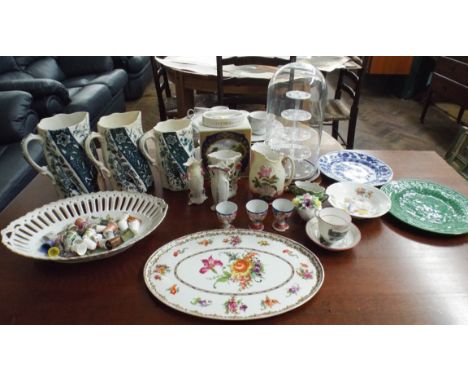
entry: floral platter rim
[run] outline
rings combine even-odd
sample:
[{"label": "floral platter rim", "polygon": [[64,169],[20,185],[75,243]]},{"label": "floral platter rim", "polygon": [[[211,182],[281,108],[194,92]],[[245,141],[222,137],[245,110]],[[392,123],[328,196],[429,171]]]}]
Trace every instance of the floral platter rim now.
[{"label": "floral platter rim", "polygon": [[[148,258],[143,269],[143,277],[145,284],[151,295],[164,305],[177,311],[188,315],[205,319],[224,321],[249,321],[268,318],[278,316],[296,309],[310,301],[320,290],[323,284],[325,277],[324,267],[315,253],[304,245],[292,239],[277,234],[264,231],[256,231],[249,229],[236,229],[222,229],[206,230],[188,234],[174,239],[155,250]],[[200,313],[195,310],[190,310],[169,301],[152,286],[150,282],[150,277],[152,262],[156,263],[160,256],[162,255],[176,243],[193,238],[205,238],[211,235],[225,235],[230,236],[237,235],[247,234],[265,238],[275,238],[285,242],[291,243],[301,250],[301,254],[307,257],[313,266],[317,274],[317,281],[310,292],[295,303],[279,311],[267,312],[244,317],[213,314],[206,314]],[[237,294],[233,293],[228,296],[240,296]]]},{"label": "floral platter rim", "polygon": [[[392,206],[389,212],[390,214],[399,220],[409,225],[424,231],[445,235],[463,235],[468,233],[468,223],[465,223],[465,227],[463,228],[463,222],[457,221],[457,226],[453,228],[449,229],[444,228],[447,224],[440,224],[429,222],[431,223],[426,223],[407,214],[403,208],[398,204],[400,189],[397,193],[396,187],[400,186],[408,186],[411,188],[416,189],[415,185],[422,186],[426,189],[435,188],[449,193],[452,198],[464,198],[466,203],[467,198],[462,194],[454,189],[439,183],[423,179],[407,178],[395,180],[383,186],[381,190],[389,196],[392,202]],[[404,187],[404,191],[408,189],[408,187]]]},{"label": "floral platter rim", "polygon": [[[318,167],[322,174],[326,175],[330,179],[340,182],[350,181],[357,182],[356,180],[352,179],[344,178],[338,175],[327,167],[325,161],[334,157],[334,156],[341,157],[345,154],[352,154],[361,157],[365,157],[368,163],[373,161],[380,164],[384,168],[386,168],[389,173],[387,177],[379,178],[376,173],[376,181],[361,183],[364,184],[369,185],[377,187],[382,186],[392,181],[394,174],[392,168],[386,163],[380,159],[372,155],[354,150],[337,150],[326,153],[320,156],[318,162]],[[361,162],[354,162],[359,164]]]},{"label": "floral platter rim", "polygon": [[[14,254],[23,257],[34,260],[57,263],[70,264],[81,263],[104,259],[122,253],[152,233],[165,219],[169,206],[163,199],[149,194],[125,191],[100,191],[91,193],[78,195],[57,200],[40,206],[13,220],[4,228],[0,232],[2,244]],[[95,200],[106,197],[121,197],[125,196],[146,199],[148,202],[152,200],[155,205],[161,204],[154,210],[155,216],[151,218],[147,232],[137,236],[117,247],[109,250],[80,257],[79,256],[67,258],[65,257],[53,257],[43,256],[37,257],[30,254],[19,251],[11,242],[14,235],[24,224],[30,224],[31,220],[41,213],[46,212],[50,212],[54,208],[58,208],[63,207],[77,201],[82,202],[86,200]],[[134,206],[144,204],[136,202]],[[99,212],[93,212],[93,214],[99,214]],[[113,211],[118,213],[118,210]],[[111,211],[106,211],[107,214]],[[62,227],[65,224],[61,223]]]},{"label": "floral platter rim", "polygon": [[[371,191],[378,194],[383,197],[388,201],[388,205],[385,207],[380,207],[380,212],[373,215],[366,215],[358,214],[351,212],[348,209],[344,209],[348,214],[354,218],[359,219],[372,219],[381,217],[388,213],[391,209],[392,203],[390,196],[377,187],[370,184],[361,184],[356,182],[348,181],[343,182],[337,182],[330,185],[326,188],[326,192],[329,196],[328,201],[333,207],[343,209],[337,202],[336,204],[335,195],[336,189],[340,187],[361,187],[366,188]],[[344,192],[350,190],[343,190],[343,194]]]}]

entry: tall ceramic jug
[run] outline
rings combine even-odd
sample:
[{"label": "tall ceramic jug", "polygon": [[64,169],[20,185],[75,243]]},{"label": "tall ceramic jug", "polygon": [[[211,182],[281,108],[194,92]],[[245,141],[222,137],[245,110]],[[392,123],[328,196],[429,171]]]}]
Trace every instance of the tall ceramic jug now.
[{"label": "tall ceramic jug", "polygon": [[[115,113],[100,118],[97,124],[97,128],[98,132],[92,132],[85,141],[85,146],[87,155],[105,176],[109,179],[113,189],[118,190],[141,192],[146,192],[153,184],[153,178],[150,167],[146,159],[140,152],[138,146],[138,142],[143,133],[140,111],[132,111],[123,113]],[[104,162],[99,161],[92,149],[92,141],[97,138],[101,143],[101,150]]]},{"label": "tall ceramic jug", "polygon": [[[251,149],[251,162],[249,176],[249,186],[251,193],[267,200],[271,200],[281,195],[295,177],[295,165],[293,160],[289,157],[283,154],[270,149],[268,145],[264,143],[255,143]],[[288,161],[290,162],[290,173],[287,175],[285,166]]]},{"label": "tall ceramic jug", "polygon": [[241,160],[242,154],[236,151],[232,150],[226,150],[225,149],[221,150],[215,151],[207,155],[208,159],[208,163],[211,165],[221,164],[229,168],[229,180],[230,184],[229,191],[229,198],[233,197],[236,195],[238,187],[238,180],[240,175],[240,171],[242,167]]},{"label": "tall ceramic jug", "polygon": [[[93,164],[86,155],[84,147],[85,138],[90,134],[89,114],[85,112],[78,112],[70,114],[58,114],[52,117],[42,119],[37,126],[37,134],[30,134],[23,139],[22,144],[23,155],[30,165],[41,174],[50,177],[55,186],[60,197],[66,197],[99,191],[98,180],[98,172]],[[42,144],[47,166],[41,166],[33,160],[28,150],[28,143],[36,139]],[[95,150],[94,145],[90,149]]]},{"label": "tall ceramic jug", "polygon": [[[193,131],[190,119],[174,119],[158,123],[152,130],[144,134],[140,141],[139,146],[142,153],[151,163],[158,167],[161,174],[162,183],[163,187],[173,191],[180,191],[188,189],[187,174],[187,169],[185,165],[189,158],[194,156],[194,152]],[[154,141],[156,153],[154,157],[149,153],[147,143],[148,139]]]}]

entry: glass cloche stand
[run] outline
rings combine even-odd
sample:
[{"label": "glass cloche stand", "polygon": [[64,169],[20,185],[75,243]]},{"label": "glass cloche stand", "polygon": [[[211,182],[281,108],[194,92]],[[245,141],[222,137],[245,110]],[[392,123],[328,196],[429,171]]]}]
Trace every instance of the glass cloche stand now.
[{"label": "glass cloche stand", "polygon": [[267,98],[267,106],[268,120],[266,136],[266,142],[273,150],[281,152],[289,156],[295,161],[296,173],[295,180],[314,178],[318,172],[318,161],[323,124],[323,113],[327,96],[327,89],[326,82],[320,71],[310,64],[303,62],[296,62],[280,67],[269,82]]}]

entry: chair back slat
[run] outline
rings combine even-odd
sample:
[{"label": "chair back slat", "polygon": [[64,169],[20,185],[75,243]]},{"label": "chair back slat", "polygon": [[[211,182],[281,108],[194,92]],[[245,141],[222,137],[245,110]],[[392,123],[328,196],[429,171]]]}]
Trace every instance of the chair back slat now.
[{"label": "chair back slat", "polygon": [[158,101],[158,105],[160,116],[160,121],[164,121],[167,120],[167,113],[165,101],[163,91],[165,92],[167,98],[171,98],[171,95],[167,73],[164,67],[157,61],[155,56],[151,56],[151,61],[153,72],[153,78],[156,91]]},{"label": "chair back slat", "polygon": [[[369,64],[369,57],[363,57],[351,56],[351,59],[359,65],[360,69],[349,69],[345,68],[340,70],[340,72],[335,91],[335,98],[336,102],[340,102],[343,92],[351,98],[351,105],[348,120],[349,123],[348,128],[348,133],[346,141],[343,141],[348,149],[352,149],[354,145],[354,141],[361,91],[363,80],[366,72],[367,72]],[[341,137],[338,133],[338,128],[339,120],[333,120],[332,125],[332,135],[334,138]]]}]

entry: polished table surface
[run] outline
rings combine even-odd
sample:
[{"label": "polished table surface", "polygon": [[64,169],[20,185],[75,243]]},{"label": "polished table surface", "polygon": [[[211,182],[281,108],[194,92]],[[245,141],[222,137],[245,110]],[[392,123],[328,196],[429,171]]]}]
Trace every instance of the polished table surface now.
[{"label": "polished table surface", "polygon": [[[159,63],[165,67],[170,80],[174,83],[176,89],[177,101],[177,113],[180,118],[187,116],[187,111],[195,106],[194,91],[213,93],[217,92],[217,81],[216,60],[216,56],[196,57],[181,57],[169,56],[165,58],[156,57]],[[224,91],[227,94],[240,94],[261,95],[265,97],[269,81],[278,68],[273,67],[249,65],[238,67],[232,65],[231,69],[224,67],[223,78],[239,77],[259,80],[254,83],[242,86],[225,84]],[[345,56],[333,56],[329,57],[298,57],[297,61],[304,60],[306,62],[314,64],[318,69],[324,72],[329,72],[340,68],[359,69],[360,67],[351,57]]]},{"label": "polished table surface", "polygon": [[[303,221],[296,215],[291,218],[291,229],[283,234],[305,245],[317,254],[325,269],[325,280],[321,289],[313,299],[297,309],[279,316],[249,323],[274,324],[468,324],[468,236],[445,236],[425,232],[409,226],[388,215],[379,219],[355,221],[362,234],[362,240],[354,249],[339,253],[331,253],[317,246],[306,236]],[[186,206],[187,194],[164,191],[164,197],[169,205],[167,217],[152,234],[128,250],[114,257],[99,261],[77,264],[60,264],[30,260],[12,253],[0,245],[0,323],[37,324],[206,324],[222,322],[189,316],[171,309],[154,298],[146,288],[142,273],[145,262],[156,249],[171,240],[192,232],[219,228],[215,214],[208,209],[210,200],[201,206]],[[366,151],[382,159],[393,168],[395,179],[411,177],[432,180],[449,186],[464,194],[468,195],[468,183],[434,152],[424,151]],[[0,215],[0,228],[34,208],[55,199],[54,190],[46,178],[38,176]],[[247,227],[248,219],[243,206],[250,196],[244,178],[235,201],[241,206],[235,223],[239,228]],[[271,228],[271,210],[266,223],[266,231],[274,232]],[[323,179],[322,184],[327,185],[330,181]]]}]

